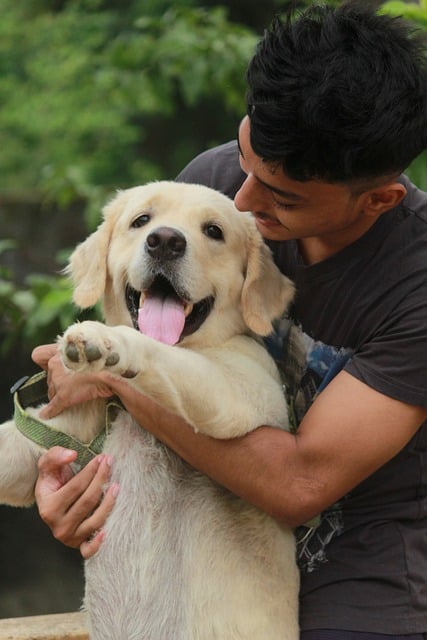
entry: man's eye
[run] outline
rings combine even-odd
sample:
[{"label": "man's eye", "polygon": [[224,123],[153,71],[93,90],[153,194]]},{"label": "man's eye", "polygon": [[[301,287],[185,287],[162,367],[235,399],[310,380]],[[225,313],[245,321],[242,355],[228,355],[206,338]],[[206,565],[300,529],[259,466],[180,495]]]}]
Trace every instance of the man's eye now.
[{"label": "man's eye", "polygon": [[274,198],[273,199],[274,205],[278,208],[285,210],[290,210],[294,209],[296,205],[294,204],[290,204],[279,201]]},{"label": "man's eye", "polygon": [[137,228],[141,227],[145,225],[149,222],[151,218],[149,214],[141,214],[143,215],[139,215],[133,222],[132,221],[131,228]]}]

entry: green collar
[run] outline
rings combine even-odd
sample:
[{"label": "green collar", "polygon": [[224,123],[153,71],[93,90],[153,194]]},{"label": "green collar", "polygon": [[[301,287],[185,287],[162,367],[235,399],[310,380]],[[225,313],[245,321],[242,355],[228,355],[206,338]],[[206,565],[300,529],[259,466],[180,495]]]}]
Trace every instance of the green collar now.
[{"label": "green collar", "polygon": [[14,403],[15,407],[14,420],[18,429],[23,435],[39,445],[47,449],[57,445],[77,451],[78,456],[76,462],[82,467],[102,451],[107,436],[111,430],[111,423],[115,416],[116,409],[123,409],[123,406],[117,398],[112,399],[106,404],[105,425],[102,431],[88,444],[80,442],[77,438],[56,429],[28,414],[25,409],[31,406],[37,406],[47,401],[47,377],[46,372],[40,372],[24,382],[20,381],[11,389],[14,393]]}]

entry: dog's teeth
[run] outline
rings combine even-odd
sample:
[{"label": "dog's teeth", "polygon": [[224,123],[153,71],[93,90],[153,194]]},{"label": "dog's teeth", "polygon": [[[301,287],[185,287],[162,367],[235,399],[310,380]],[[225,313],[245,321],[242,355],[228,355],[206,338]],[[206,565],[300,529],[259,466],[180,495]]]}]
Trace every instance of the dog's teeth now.
[{"label": "dog's teeth", "polygon": [[192,311],[194,306],[194,305],[190,303],[191,304],[186,304],[184,307],[184,311],[185,317],[188,317]]}]

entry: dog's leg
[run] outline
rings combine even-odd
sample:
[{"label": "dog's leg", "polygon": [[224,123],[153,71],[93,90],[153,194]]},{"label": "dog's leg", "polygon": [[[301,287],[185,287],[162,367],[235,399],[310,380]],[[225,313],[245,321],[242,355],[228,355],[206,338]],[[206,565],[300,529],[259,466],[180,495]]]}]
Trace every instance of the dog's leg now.
[{"label": "dog's leg", "polygon": [[265,365],[265,353],[262,347],[257,345],[256,357],[242,354],[242,349],[219,351],[207,350],[205,354],[180,347],[165,345],[147,337],[128,327],[108,327],[100,323],[88,321],[71,326],[59,342],[65,366],[78,371],[109,369],[113,373],[127,378],[134,387],[172,412],[185,418],[195,429],[217,438],[237,437],[263,424],[284,428],[287,413],[285,400],[280,385]]},{"label": "dog's leg", "polygon": [[[21,433],[16,426],[14,421],[10,420],[0,426],[0,504],[6,504],[16,506],[26,506],[34,503],[34,487],[38,474],[38,460],[46,448],[40,446]],[[104,423],[105,407],[105,401],[102,399],[71,407],[52,419],[43,421],[51,427],[72,435],[84,443],[89,443],[101,429]],[[38,418],[41,407],[35,408],[27,408],[28,415]]]},{"label": "dog's leg", "polygon": [[0,503],[15,506],[30,506],[34,501],[34,486],[38,475],[37,462],[42,450],[19,432],[12,420],[0,425]]}]

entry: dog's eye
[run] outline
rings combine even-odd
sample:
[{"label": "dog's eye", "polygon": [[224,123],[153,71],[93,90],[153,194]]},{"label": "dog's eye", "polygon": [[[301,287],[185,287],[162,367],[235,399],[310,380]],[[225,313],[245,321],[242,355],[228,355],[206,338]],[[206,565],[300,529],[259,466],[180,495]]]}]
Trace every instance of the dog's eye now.
[{"label": "dog's eye", "polygon": [[221,227],[216,224],[212,223],[210,223],[205,226],[203,232],[204,230],[205,235],[212,239],[220,241],[225,239],[224,238],[223,232],[221,228]]},{"label": "dog's eye", "polygon": [[143,226],[147,224],[150,220],[150,215],[145,213],[145,214],[140,215],[132,222],[131,227],[132,228],[138,228]]}]

